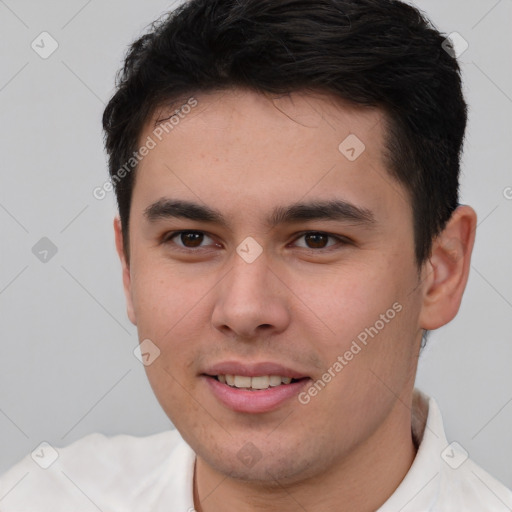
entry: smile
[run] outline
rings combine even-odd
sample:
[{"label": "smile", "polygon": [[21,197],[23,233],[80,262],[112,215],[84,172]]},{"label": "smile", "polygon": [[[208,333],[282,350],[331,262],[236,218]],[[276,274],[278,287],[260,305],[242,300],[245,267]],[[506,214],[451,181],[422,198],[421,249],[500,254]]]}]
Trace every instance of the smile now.
[{"label": "smile", "polygon": [[298,402],[294,398],[312,381],[309,377],[303,377],[296,379],[288,376],[268,375],[245,376],[229,374],[207,375],[202,374],[202,377],[210,393],[225,407],[239,413],[250,413],[254,414],[270,412],[288,404],[292,406]]}]

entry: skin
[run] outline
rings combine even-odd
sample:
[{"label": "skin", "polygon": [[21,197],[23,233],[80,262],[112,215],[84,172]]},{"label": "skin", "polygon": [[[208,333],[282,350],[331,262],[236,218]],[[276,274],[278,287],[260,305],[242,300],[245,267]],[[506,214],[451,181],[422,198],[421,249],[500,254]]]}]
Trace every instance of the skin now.
[{"label": "skin", "polygon": [[[294,93],[279,99],[239,89],[195,96],[199,104],[139,164],[133,193],[129,231],[129,262],[124,252],[120,221],[114,220],[116,243],[121,262],[129,318],[137,327],[140,340],[151,339],[161,353],[146,369],[151,386],[168,416],[197,455],[194,483],[194,498],[196,511],[245,510],[374,511],[393,493],[411,466],[416,453],[411,436],[411,404],[422,330],[439,328],[456,316],[468,276],[477,218],[470,206],[460,206],[434,244],[431,258],[418,270],[414,256],[412,209],[406,190],[388,174],[383,156],[385,128],[379,109],[357,109],[327,95]],[[208,365],[222,361],[274,361],[297,370],[317,381],[350,347],[353,340],[397,302],[404,308],[305,406],[293,397],[274,411],[256,414],[235,412],[219,402],[200,375]],[[338,198],[372,211],[376,222],[370,226],[348,221],[310,220],[268,227],[264,221],[274,208],[308,200],[324,200]],[[143,212],[163,197],[193,201],[223,212],[231,226],[174,218],[162,218],[151,222]],[[349,161],[337,147],[352,132],[367,146],[355,161]],[[262,255],[249,264],[235,250],[249,235],[262,247]],[[250,468],[236,455],[250,441],[261,458]],[[199,242],[165,235],[178,230],[199,230],[205,234]],[[304,236],[304,231],[320,232],[347,238],[345,243],[323,236],[316,243]],[[156,115],[141,132],[141,142],[153,132]]]}]

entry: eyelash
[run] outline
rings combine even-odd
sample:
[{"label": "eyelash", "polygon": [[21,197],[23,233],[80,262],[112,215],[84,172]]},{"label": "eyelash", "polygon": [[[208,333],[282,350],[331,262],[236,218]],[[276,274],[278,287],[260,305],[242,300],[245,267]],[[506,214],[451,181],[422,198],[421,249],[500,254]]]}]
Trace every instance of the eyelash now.
[{"label": "eyelash", "polygon": [[[329,251],[338,246],[350,245],[351,241],[345,237],[321,231],[305,231],[298,234],[294,241],[298,240],[309,234],[322,235],[337,241],[337,244],[318,249],[305,247],[299,247],[302,249],[316,253]],[[204,247],[192,248],[180,247],[171,240],[182,234],[196,233],[205,235],[210,238],[213,238],[207,232],[196,230],[182,230],[166,233],[163,237],[161,243],[164,244],[172,243],[181,251],[189,253],[199,252]]]}]

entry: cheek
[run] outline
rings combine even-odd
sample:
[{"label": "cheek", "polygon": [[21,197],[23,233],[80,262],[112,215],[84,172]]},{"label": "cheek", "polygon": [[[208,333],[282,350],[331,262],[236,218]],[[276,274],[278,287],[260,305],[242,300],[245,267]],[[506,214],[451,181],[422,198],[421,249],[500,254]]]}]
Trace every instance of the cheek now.
[{"label": "cheek", "polygon": [[139,265],[132,284],[134,309],[137,319],[137,327],[140,340],[149,339],[159,348],[161,357],[155,360],[155,364],[145,368],[152,384],[170,378],[169,373],[181,381],[193,365],[198,345],[205,336],[204,332],[207,321],[205,314],[205,297],[215,282],[199,276],[185,275],[179,269],[164,262],[149,261],[144,265]]},{"label": "cheek", "polygon": [[[160,405],[171,421],[176,427],[185,431],[191,428],[190,422],[193,422],[195,418],[201,418],[202,412],[199,403],[195,400],[191,399],[191,396],[197,396],[197,392],[194,388],[194,382],[191,380],[185,380],[187,376],[180,373],[188,371],[181,363],[181,355],[177,358],[170,359],[168,354],[162,353],[162,355],[149,366],[145,368],[147,377],[154,394]],[[179,350],[174,352],[179,354]]]},{"label": "cheek", "polygon": [[195,307],[202,290],[197,285],[197,280],[183,277],[177,268],[173,268],[166,263],[149,261],[138,262],[132,283],[132,296],[134,309],[138,324],[139,336],[163,340],[168,338],[179,326],[183,322],[187,323],[196,314]]},{"label": "cheek", "polygon": [[[331,369],[340,355],[345,360],[341,363],[345,374],[350,373],[352,379],[358,382],[372,380],[371,370],[391,381],[405,379],[414,365],[419,308],[416,296],[410,293],[415,281],[414,268],[409,272],[404,264],[400,273],[392,263],[383,265],[355,266],[332,275],[322,287],[317,287],[315,292],[308,297],[308,304],[311,310],[319,313],[322,323],[308,313],[315,323],[324,327],[316,342],[316,348],[322,355],[322,359]],[[350,365],[350,372],[345,371]]]},{"label": "cheek", "polygon": [[355,336],[364,329],[374,324],[395,302],[400,301],[402,294],[400,290],[404,287],[396,279],[396,272],[391,273],[373,265],[361,264],[355,264],[350,266],[336,268],[327,274],[313,276],[309,279],[302,277],[298,279],[293,287],[294,294],[301,299],[302,304],[298,303],[310,325],[317,325],[327,333],[329,338],[337,338],[341,342]]}]

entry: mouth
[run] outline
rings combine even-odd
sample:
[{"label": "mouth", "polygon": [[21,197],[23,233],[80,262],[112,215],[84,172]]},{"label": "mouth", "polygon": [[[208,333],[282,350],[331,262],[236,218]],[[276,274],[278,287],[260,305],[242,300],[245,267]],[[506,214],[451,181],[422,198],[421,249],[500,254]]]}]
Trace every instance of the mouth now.
[{"label": "mouth", "polygon": [[217,375],[205,375],[233,388],[254,391],[260,391],[287,385],[308,379],[308,377],[298,378],[286,377],[288,376],[270,375],[250,376],[226,374],[221,374]]},{"label": "mouth", "polygon": [[199,375],[207,385],[205,391],[210,393],[224,406],[233,411],[241,413],[264,413],[273,411],[285,406],[293,406],[296,397],[312,379],[305,374],[273,362],[243,363],[235,361],[227,361],[214,365]]}]

